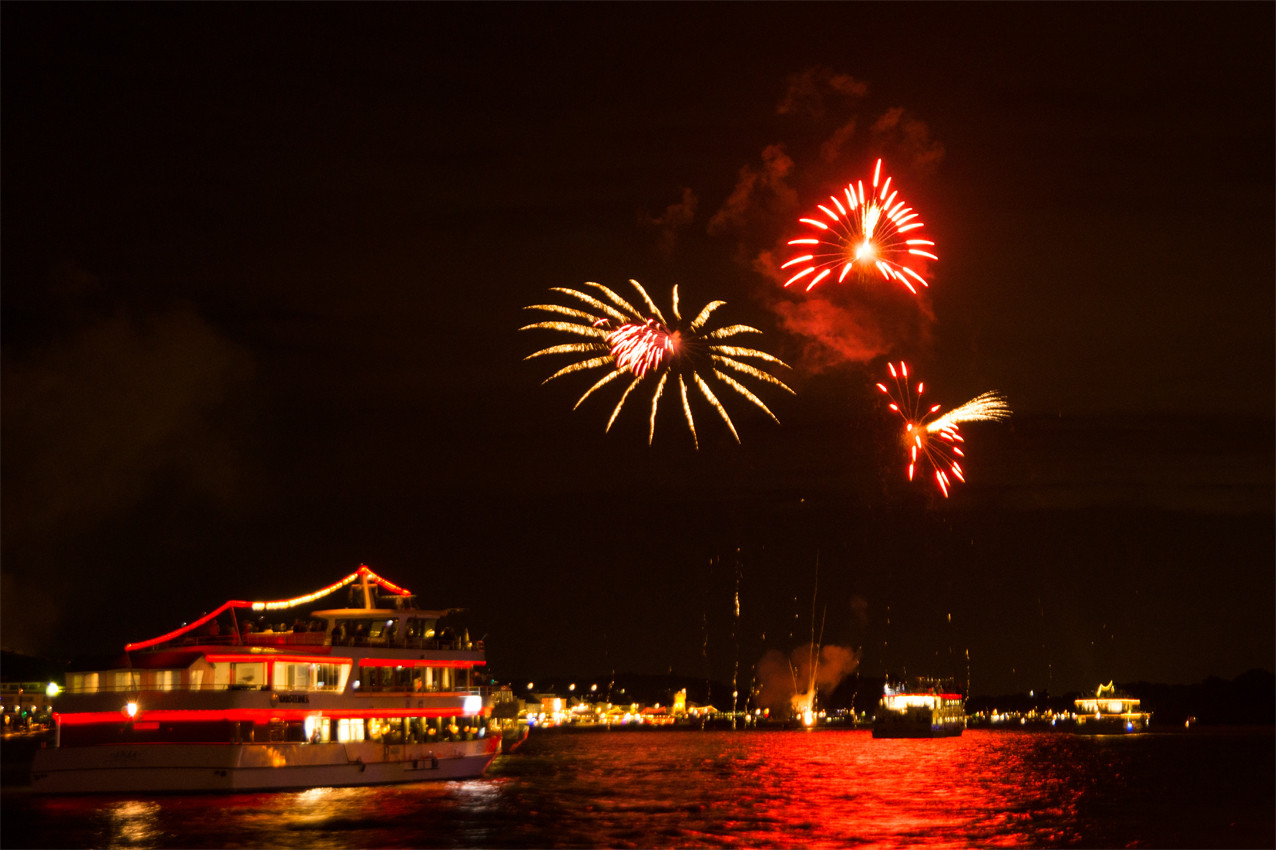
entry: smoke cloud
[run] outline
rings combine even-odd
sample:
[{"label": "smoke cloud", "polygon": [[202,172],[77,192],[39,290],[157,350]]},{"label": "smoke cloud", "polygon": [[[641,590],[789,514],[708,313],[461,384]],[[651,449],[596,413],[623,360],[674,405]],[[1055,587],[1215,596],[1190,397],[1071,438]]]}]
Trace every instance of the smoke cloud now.
[{"label": "smoke cloud", "polygon": [[822,66],[814,66],[790,76],[787,82],[786,90],[777,107],[777,113],[782,115],[795,114],[805,114],[818,119],[826,115],[829,102],[833,101],[836,107],[862,98],[868,93],[868,85],[864,82]]},{"label": "smoke cloud", "polygon": [[929,176],[934,173],[945,154],[944,145],[931,139],[930,130],[927,124],[907,114],[904,108],[896,107],[887,110],[871,127],[870,132],[879,147],[898,150],[911,167],[912,171],[919,176]]},{"label": "smoke cloud", "polygon": [[796,208],[798,200],[796,192],[787,182],[794,167],[794,160],[786,153],[783,145],[777,144],[766,147],[761,154],[762,163],[760,167],[742,166],[736,185],[722,207],[709,221],[708,231],[712,236],[745,229],[755,229],[768,223],[772,226]]},{"label": "smoke cloud", "polygon": [[[776,108],[777,115],[807,119],[802,143],[775,143],[763,148],[760,163],[742,166],[732,192],[709,221],[708,234],[735,238],[735,259],[765,280],[758,293],[786,332],[803,341],[802,369],[817,373],[844,363],[862,363],[906,349],[912,352],[929,342],[934,316],[925,294],[914,296],[897,283],[873,275],[849,278],[841,285],[827,279],[813,292],[785,290],[783,284],[790,276],[779,269],[794,253],[787,243],[799,218],[847,182],[863,176],[880,155],[900,187],[933,175],[944,155],[944,146],[932,138],[928,125],[900,106],[872,112],[867,109],[868,83],[819,65],[792,75]],[[913,268],[925,276],[928,272],[918,257]]]},{"label": "smoke cloud", "polygon": [[778,650],[770,650],[756,664],[756,673],[760,686],[756,699],[760,705],[777,712],[809,708],[816,691],[830,694],[843,679],[856,670],[861,659],[858,650],[829,644],[820,647],[817,653],[811,643],[794,649],[787,657]]},{"label": "smoke cloud", "polygon": [[660,253],[666,256],[672,254],[676,245],[679,231],[690,225],[694,218],[698,204],[698,198],[691,188],[683,188],[681,198],[677,203],[669,205],[661,215],[653,217],[645,213],[639,213],[639,220],[644,224],[655,229],[657,233],[656,246]]}]

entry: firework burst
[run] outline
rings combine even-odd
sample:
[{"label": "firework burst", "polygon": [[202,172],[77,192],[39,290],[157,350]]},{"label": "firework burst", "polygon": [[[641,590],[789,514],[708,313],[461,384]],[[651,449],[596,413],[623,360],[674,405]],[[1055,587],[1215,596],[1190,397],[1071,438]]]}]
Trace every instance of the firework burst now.
[{"label": "firework burst", "polygon": [[846,186],[842,198],[830,196],[830,205],[818,204],[820,212],[799,220],[811,230],[811,235],[791,240],[787,244],[800,252],[780,267],[797,271],[783,286],[803,282],[807,291],[836,273],[839,284],[853,271],[868,274],[879,272],[887,281],[896,280],[916,295],[915,283],[928,288],[928,283],[915,268],[917,256],[936,260],[933,242],[911,234],[924,226],[914,211],[891,188],[891,177],[881,180],[882,162],[879,158],[875,168],[870,192],[866,193],[863,181]]},{"label": "firework burst", "polygon": [[520,330],[547,329],[582,337],[587,341],[554,345],[531,354],[527,359],[546,355],[569,354],[582,357],[553,373],[545,382],[579,371],[601,369],[605,373],[577,401],[573,410],[599,389],[624,375],[630,379],[605,426],[608,432],[632,393],[649,377],[656,382],[650,405],[649,445],[653,439],[659,404],[667,387],[673,393],[675,381],[684,416],[698,450],[698,439],[688,391],[690,385],[716,410],[738,443],[740,438],[727,411],[701,372],[743,397],[778,422],[771,410],[730,372],[794,392],[784,382],[746,361],[755,360],[790,368],[776,357],[760,350],[723,343],[741,334],[761,332],[740,323],[708,331],[706,325],[712,313],[726,302],[711,301],[688,323],[680,315],[677,287],[673,288],[671,324],[637,281],[630,280],[647,310],[641,312],[612,290],[598,283],[587,283],[600,297],[580,290],[556,287],[551,290],[571,297],[579,305],[537,304],[524,309],[544,311],[565,318],[533,323]]},{"label": "firework burst", "polygon": [[887,363],[896,388],[895,394],[880,382],[875,386],[891,400],[889,407],[902,417],[905,427],[901,439],[909,451],[908,479],[912,481],[919,462],[928,462],[933,469],[936,483],[946,498],[951,484],[950,473],[960,481],[965,481],[960,459],[965,457],[959,444],[964,442],[958,427],[960,423],[982,421],[1001,421],[1009,417],[1011,412],[1004,397],[995,392],[987,392],[940,416],[935,416],[942,405],[936,404],[926,409],[922,403],[924,384],[918,381],[915,392],[910,384],[907,366],[902,360],[897,371],[895,364]]}]

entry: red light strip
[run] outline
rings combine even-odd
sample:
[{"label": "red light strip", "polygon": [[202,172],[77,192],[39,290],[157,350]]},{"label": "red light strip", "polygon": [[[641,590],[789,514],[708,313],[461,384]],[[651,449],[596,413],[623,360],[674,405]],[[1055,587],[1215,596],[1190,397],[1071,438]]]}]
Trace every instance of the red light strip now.
[{"label": "red light strip", "polygon": [[228,663],[279,662],[308,663],[324,663],[350,665],[354,662],[351,657],[339,657],[324,655],[292,655],[240,654],[233,655],[225,654],[205,654],[205,659],[211,663]]},{"label": "red light strip", "polygon": [[284,609],[307,603],[333,592],[353,582],[362,575],[366,575],[371,580],[380,586],[392,592],[405,596],[411,595],[408,590],[397,585],[378,575],[365,565],[361,565],[355,572],[319,591],[291,599],[262,602],[229,601],[213,612],[186,626],[157,638],[141,642],[126,644],[125,650],[130,651],[148,648],[180,636],[210,621],[229,608],[251,608],[255,610],[275,610]]},{"label": "red light strip", "polygon": [[135,643],[126,644],[125,650],[130,651],[147,648],[170,640],[199,627],[209,622],[229,608],[238,608],[251,607],[252,603],[244,601],[228,601],[219,608],[188,625],[169,633],[153,639]]},{"label": "red light strip", "polygon": [[[310,710],[304,709],[239,709],[217,710],[139,710],[133,721],[183,723],[251,720],[264,723],[274,720],[302,720],[313,717],[320,717],[341,719],[415,717],[480,716],[464,714],[461,707],[451,708],[397,708]],[[85,712],[72,714],[53,714],[55,721],[65,726],[80,726],[100,724],[123,725],[130,721],[122,712]]]},{"label": "red light strip", "polygon": [[379,585],[392,592],[402,595],[411,595],[408,590],[397,585],[378,575],[372,571],[365,565],[361,565],[360,572],[366,572],[370,579],[374,580]]},{"label": "red light strip", "polygon": [[359,660],[360,666],[377,667],[437,667],[460,668],[486,665],[485,661],[479,660],[433,659],[400,659],[378,658],[364,658]]}]

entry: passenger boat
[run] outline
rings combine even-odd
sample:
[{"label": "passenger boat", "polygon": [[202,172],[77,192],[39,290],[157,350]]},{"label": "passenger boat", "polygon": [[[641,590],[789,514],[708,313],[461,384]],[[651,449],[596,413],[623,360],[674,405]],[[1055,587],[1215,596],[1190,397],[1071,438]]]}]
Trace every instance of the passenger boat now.
[{"label": "passenger boat", "polygon": [[1140,700],[1118,693],[1111,680],[1107,685],[1099,685],[1095,697],[1075,699],[1075,710],[1076,720],[1073,732],[1080,734],[1126,734],[1146,731],[1152,714],[1139,710]]},{"label": "passenger boat", "polygon": [[[50,793],[255,790],[463,779],[482,775],[502,744],[489,728],[490,710],[472,672],[486,663],[483,644],[435,627],[447,611],[416,609],[413,595],[364,566],[334,584],[294,599],[260,602],[232,601],[169,634],[126,646],[123,655],[107,664],[68,671],[66,687],[54,700],[54,746],[37,751],[32,776],[34,791]],[[349,606],[296,613],[343,589],[349,594]]]},{"label": "passenger boat", "polygon": [[932,738],[961,736],[966,724],[964,698],[948,680],[918,678],[912,686],[905,684],[893,687],[889,681],[884,685],[884,693],[874,718],[872,733],[873,738]]}]

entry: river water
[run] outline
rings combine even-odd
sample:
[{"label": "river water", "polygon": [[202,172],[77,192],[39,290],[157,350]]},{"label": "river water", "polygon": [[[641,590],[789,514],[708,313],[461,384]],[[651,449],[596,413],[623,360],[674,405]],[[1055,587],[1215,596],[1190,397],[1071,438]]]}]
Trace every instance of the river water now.
[{"label": "river water", "polygon": [[11,786],[4,789],[0,842],[5,847],[815,847],[908,846],[1157,847],[1276,847],[1276,738],[1270,730],[1087,738],[1065,734],[976,730],[947,740],[875,740],[864,731],[642,732],[535,732],[518,753],[498,757],[485,778],[464,782],[222,795],[41,797]]}]

